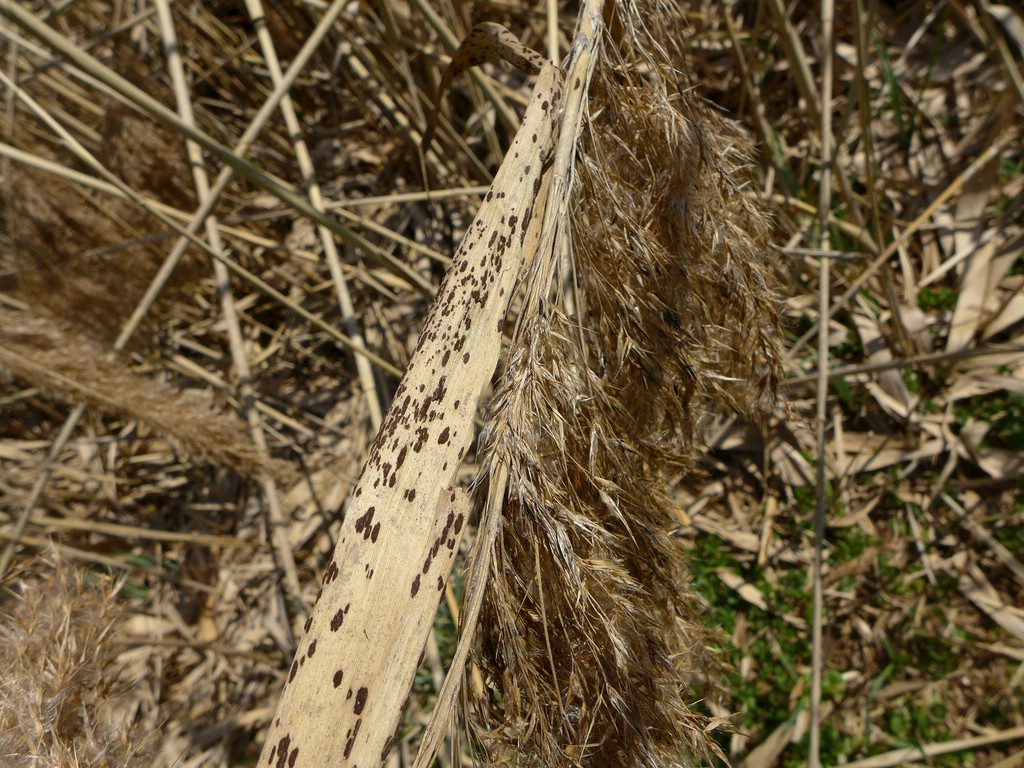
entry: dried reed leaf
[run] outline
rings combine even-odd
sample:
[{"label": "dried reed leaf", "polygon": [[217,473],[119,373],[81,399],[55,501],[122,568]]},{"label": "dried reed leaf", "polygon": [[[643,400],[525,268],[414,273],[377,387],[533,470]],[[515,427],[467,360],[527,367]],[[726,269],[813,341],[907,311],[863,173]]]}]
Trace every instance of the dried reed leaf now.
[{"label": "dried reed leaf", "polygon": [[1020,55],[1024,58],[1024,24],[1019,11],[1015,11],[1011,6],[986,3],[983,7],[988,14],[1002,25],[1006,34],[1016,46]]},{"label": "dried reed leaf", "polygon": [[432,307],[421,337],[349,502],[339,540],[310,617],[260,761],[268,763],[302,760],[302,765],[373,764],[386,759],[459,539],[469,514],[468,496],[456,486],[456,471],[473,437],[477,403],[495,368],[501,346],[504,317],[524,261],[536,243],[536,226],[544,200],[538,200],[544,161],[554,134],[560,97],[560,77],[552,64],[543,67],[519,131],[458,251]]}]

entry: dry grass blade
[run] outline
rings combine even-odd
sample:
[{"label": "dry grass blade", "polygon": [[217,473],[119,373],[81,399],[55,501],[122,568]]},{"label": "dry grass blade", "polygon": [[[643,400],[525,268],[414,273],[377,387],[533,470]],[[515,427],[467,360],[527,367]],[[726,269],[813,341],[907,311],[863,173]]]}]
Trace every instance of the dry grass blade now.
[{"label": "dry grass blade", "polygon": [[[205,221],[210,250],[216,255],[213,265],[223,317],[228,328],[229,346],[233,363],[237,372],[243,411],[256,452],[263,457],[269,456],[264,427],[259,411],[255,407],[251,366],[245,350],[243,334],[231,285],[229,272],[224,262],[224,250],[216,217],[212,214]],[[280,492],[274,478],[266,476],[261,481],[276,550],[280,559],[292,601],[298,606],[304,606],[294,556],[284,531],[285,521],[281,506]],[[186,125],[195,127],[192,101],[185,78],[174,23],[167,0],[157,0],[159,24],[181,118]],[[187,141],[187,150],[194,181],[196,197],[203,203],[207,203],[210,196],[210,186],[200,147],[192,141]],[[364,357],[357,357],[357,365],[368,370],[368,363]],[[361,348],[362,339],[357,336],[352,339]]]},{"label": "dry grass blade", "polygon": [[[955,740],[945,743],[933,743],[894,750],[865,759],[846,764],[852,768],[889,768],[928,760],[946,754],[979,749],[1000,744],[1024,739],[1024,728],[1017,728],[1002,732]],[[1001,760],[994,768],[1001,768],[1005,763]],[[1007,761],[1011,766],[1015,763]]]},{"label": "dry grass blade", "polygon": [[[824,553],[828,448],[826,442],[828,399],[828,355],[830,340],[827,322],[819,331],[818,340],[819,365],[816,398],[817,488],[815,510],[815,553],[812,571],[813,585],[812,608],[812,663],[808,768],[821,768],[820,754],[822,715],[822,688],[825,662],[823,640],[825,618],[822,574]],[[821,96],[819,118],[821,122],[821,168],[818,183],[819,228],[824,238],[820,245],[826,252],[832,248],[826,213],[831,209],[832,173],[834,163],[832,137],[832,108],[834,0],[823,0],[821,5],[822,47]],[[831,261],[827,256],[819,262],[819,317],[828,317],[830,307]]]},{"label": "dry grass blade", "polygon": [[436,95],[433,110],[422,139],[422,152],[426,153],[432,142],[436,127],[442,99],[447,92],[454,77],[471,68],[486,62],[503,60],[523,71],[535,74],[539,72],[544,62],[543,56],[525,46],[508,30],[499,24],[488,22],[474,27],[460,46],[443,76]]}]

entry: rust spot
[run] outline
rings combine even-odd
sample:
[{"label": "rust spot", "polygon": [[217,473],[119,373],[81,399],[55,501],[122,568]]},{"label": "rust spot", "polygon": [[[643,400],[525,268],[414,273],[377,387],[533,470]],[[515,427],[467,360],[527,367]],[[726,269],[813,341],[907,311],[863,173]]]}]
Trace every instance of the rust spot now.
[{"label": "rust spot", "polygon": [[334,688],[339,688],[343,680],[344,673],[342,669],[335,670],[333,677],[333,682]]},{"label": "rust spot", "polygon": [[350,735],[347,740],[344,752],[344,757],[349,757],[353,748],[355,739],[361,726],[362,718],[359,718],[356,722],[354,729],[350,733]]},{"label": "rust spot", "polygon": [[316,650],[317,641],[313,640],[310,644],[307,651],[307,656],[311,658],[314,654]]},{"label": "rust spot", "polygon": [[293,680],[297,673],[299,666],[297,661],[293,661],[293,663],[289,675],[288,680],[289,684]]},{"label": "rust spot", "polygon": [[[363,533],[366,528],[367,530],[372,522],[375,511],[375,506],[370,506],[365,513],[356,520],[355,525],[355,530],[360,533]],[[368,537],[368,533],[364,533],[364,539]]]},{"label": "rust spot", "polygon": [[354,712],[356,715],[360,715],[365,707],[368,696],[368,689],[365,687],[360,687],[357,693],[354,704]]},{"label": "rust spot", "polygon": [[339,569],[336,561],[332,559],[325,573],[323,581],[325,585],[332,583],[339,576]]},{"label": "rust spot", "polygon": [[384,746],[381,753],[381,762],[386,761],[393,747],[395,739],[394,735],[389,737]]},{"label": "rust spot", "polygon": [[340,608],[337,610],[330,623],[331,632],[336,632],[342,626],[349,604],[344,608]]},{"label": "rust spot", "polygon": [[370,538],[373,543],[376,543],[379,534],[380,526],[380,522],[374,524],[374,526],[370,534]]},{"label": "rust spot", "polygon": [[445,427],[438,437],[438,444],[442,445],[447,443],[450,435],[450,431],[448,427]]},{"label": "rust spot", "polygon": [[[277,768],[284,768],[286,760],[288,756],[291,739],[289,735],[285,735],[279,741],[275,748],[278,760],[277,761]],[[273,759],[274,751],[271,752],[271,762]]]},{"label": "rust spot", "polygon": [[294,768],[297,758],[299,749],[296,746],[291,752],[288,757],[288,764],[289,768]]},{"label": "rust spot", "polygon": [[415,597],[418,592],[420,585],[420,576],[421,575],[417,574],[412,583],[411,588],[411,597]]}]

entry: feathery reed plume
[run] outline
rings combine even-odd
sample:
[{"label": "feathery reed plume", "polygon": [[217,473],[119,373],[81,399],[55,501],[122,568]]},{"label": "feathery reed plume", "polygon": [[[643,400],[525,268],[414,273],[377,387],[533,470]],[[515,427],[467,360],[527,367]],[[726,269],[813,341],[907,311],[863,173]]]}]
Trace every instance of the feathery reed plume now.
[{"label": "feathery reed plume", "polygon": [[719,114],[673,69],[658,41],[674,39],[655,0],[617,6],[626,15],[618,43],[607,45],[591,88],[592,128],[583,134],[573,240],[577,273],[592,360],[630,418],[619,426],[660,455],[675,452],[698,434],[701,414],[727,407],[753,418],[770,413],[781,374],[778,346],[780,320],[774,259],[769,248],[769,221],[754,199],[741,191],[751,178],[749,171],[750,141],[742,127]]},{"label": "feathery reed plume", "polygon": [[194,399],[165,384],[137,375],[119,363],[109,360],[106,349],[63,324],[27,313],[0,308],[0,365],[49,393],[72,402],[85,402],[104,413],[126,416],[146,423],[191,453],[203,456],[215,463],[231,467],[246,475],[255,476],[268,472],[286,482],[293,478],[293,472],[285,463],[265,459],[253,448],[244,424],[233,416],[212,413]]},{"label": "feathery reed plume", "polygon": [[496,765],[656,766],[706,756],[716,750],[705,733],[714,724],[691,710],[693,681],[707,672],[706,632],[697,621],[698,599],[687,589],[684,555],[672,538],[673,519],[663,491],[669,474],[687,465],[703,414],[726,407],[754,417],[771,406],[781,367],[775,341],[778,318],[764,217],[742,193],[747,145],[740,129],[712,111],[680,81],[664,48],[666,10],[652,2],[617,3],[590,90],[590,120],[579,143],[578,180],[571,207],[576,308],[561,308],[558,301],[527,301],[491,408],[484,441],[483,481],[508,473],[501,529],[494,546],[492,581],[481,623],[479,651],[487,698],[478,702],[482,744]]},{"label": "feathery reed plume", "polygon": [[90,584],[85,573],[69,567],[54,556],[23,562],[0,588],[0,667],[5,671],[0,691],[0,751],[4,765],[12,768],[45,765],[54,768],[124,768],[154,764],[146,755],[146,743],[117,710],[118,699],[128,692],[127,682],[118,679],[113,631],[121,615],[115,602],[116,587]]}]

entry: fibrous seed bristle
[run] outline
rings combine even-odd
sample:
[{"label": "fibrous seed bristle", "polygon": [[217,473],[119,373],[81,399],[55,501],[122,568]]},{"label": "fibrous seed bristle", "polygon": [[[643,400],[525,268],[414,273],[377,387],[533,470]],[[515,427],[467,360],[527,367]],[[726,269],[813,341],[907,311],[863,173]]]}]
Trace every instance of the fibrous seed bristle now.
[{"label": "fibrous seed bristle", "polygon": [[766,217],[745,195],[747,141],[741,129],[711,110],[675,70],[661,8],[652,3],[620,4],[606,35],[589,95],[590,118],[580,137],[576,187],[571,208],[576,307],[528,301],[491,407],[484,441],[484,478],[505,465],[510,477],[492,572],[493,584],[483,620],[480,658],[493,696],[481,708],[485,746],[495,764],[507,759],[530,765],[653,766],[705,757],[714,750],[704,732],[710,723],[691,709],[710,659],[706,631],[697,622],[698,600],[688,589],[684,554],[672,538],[673,519],[663,492],[668,475],[692,461],[705,416],[727,410],[758,418],[773,405],[781,368],[776,344],[778,310]]}]

